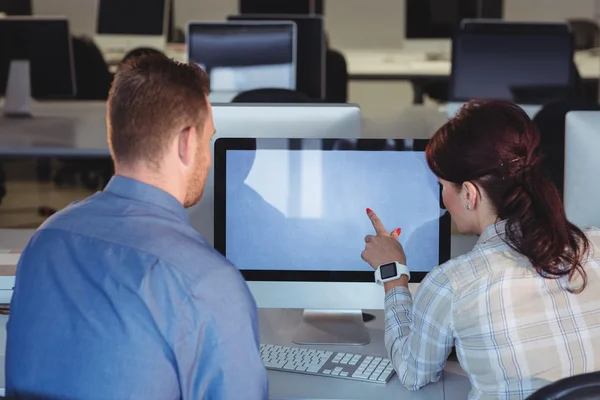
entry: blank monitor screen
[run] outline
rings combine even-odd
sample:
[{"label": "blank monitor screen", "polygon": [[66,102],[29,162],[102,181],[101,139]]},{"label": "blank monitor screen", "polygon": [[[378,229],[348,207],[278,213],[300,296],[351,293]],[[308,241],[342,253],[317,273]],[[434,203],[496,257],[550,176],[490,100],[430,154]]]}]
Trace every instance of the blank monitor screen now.
[{"label": "blank monitor screen", "polygon": [[0,18],[0,95],[5,93],[11,60],[28,60],[30,66],[31,88],[31,96],[38,98],[57,98],[73,96],[75,91],[75,81],[71,45],[71,40],[68,20],[64,18],[18,17]]},{"label": "blank monitor screen", "polygon": [[239,92],[262,88],[272,88],[295,89],[296,81],[296,65],[295,61],[296,43],[295,26],[293,22],[236,22],[208,23],[204,22],[190,23],[188,29],[188,58],[209,72],[212,92]]},{"label": "blank monitor screen", "polygon": [[323,4],[324,0],[239,0],[239,10],[240,14],[298,14],[311,15],[309,14],[323,15]]},{"label": "blank monitor screen", "polygon": [[520,104],[543,104],[549,101],[563,99],[572,87],[573,75],[573,48],[571,32],[566,24],[496,23],[470,22],[465,24],[453,42],[452,71],[450,82],[450,101],[467,101],[474,98],[482,98],[514,101]]},{"label": "blank monitor screen", "polygon": [[169,0],[99,0],[99,5],[97,23],[97,34],[126,35],[137,35],[160,36],[164,34],[166,30],[168,9],[167,8]]},{"label": "blank monitor screen", "polygon": [[365,235],[373,233],[373,227],[365,212],[367,206],[375,211],[389,230],[402,227],[401,241],[404,246],[411,271],[421,278],[435,266],[449,258],[449,220],[441,207],[439,183],[426,164],[424,150],[427,140],[415,140],[413,149],[389,150],[370,150],[326,145],[322,139],[229,139],[218,139],[215,145],[215,247],[237,266],[248,280],[339,281],[354,281],[373,282],[373,269],[361,259]]},{"label": "blank monitor screen", "polygon": [[311,17],[296,15],[244,15],[242,16],[229,16],[227,20],[234,21],[238,20],[263,21],[291,21],[296,24],[297,32],[297,59],[296,82],[296,90],[314,99],[323,99],[325,95],[325,53],[324,22],[322,17],[316,16]]},{"label": "blank monitor screen", "polygon": [[5,14],[9,16],[27,16],[32,15],[32,0],[0,0],[0,14]]},{"label": "blank monitor screen", "polygon": [[502,18],[502,0],[409,0],[405,0],[405,33],[407,39],[439,39],[452,38],[457,30],[462,19],[485,18],[491,18],[498,19]]}]

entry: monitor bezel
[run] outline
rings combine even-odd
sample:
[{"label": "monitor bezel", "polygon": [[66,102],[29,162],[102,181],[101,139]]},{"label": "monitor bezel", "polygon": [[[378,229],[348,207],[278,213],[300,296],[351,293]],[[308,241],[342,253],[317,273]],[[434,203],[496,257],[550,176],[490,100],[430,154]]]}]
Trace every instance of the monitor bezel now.
[{"label": "monitor bezel", "polygon": [[102,0],[98,0],[96,7],[95,32],[96,35],[105,36],[138,36],[161,37],[167,37],[169,29],[170,9],[173,0],[162,0],[164,3],[162,20],[162,28],[160,34],[127,33],[117,32],[112,32],[100,31],[101,24],[101,20]]},{"label": "monitor bezel", "polygon": [[[226,257],[226,164],[227,150],[255,150],[247,146],[248,140],[253,138],[237,138],[228,137],[217,139],[214,144],[214,248]],[[304,282],[373,282],[373,271],[325,271],[321,270],[307,271],[255,270],[239,270],[247,281]],[[443,212],[439,219],[439,242],[438,246],[439,254],[439,266],[450,259],[451,247],[451,219],[448,212]],[[429,140],[425,139],[413,139],[413,148],[404,150],[393,150],[397,151],[424,152]],[[428,272],[417,271],[411,273],[411,282],[421,282]],[[290,140],[333,140],[329,138],[325,139],[311,138],[254,138],[260,140],[279,140],[283,139]],[[445,211],[442,199],[442,189],[440,185],[440,208]],[[366,139],[360,138],[365,141],[381,140],[384,138],[372,138]],[[410,270],[410,259],[407,264]],[[326,148],[322,151],[331,151]],[[339,140],[348,140],[343,138]]]},{"label": "monitor bezel", "polygon": [[[457,54],[460,36],[465,34],[490,35],[502,35],[518,37],[543,34],[552,35],[564,35],[570,37],[570,58],[572,61],[569,66],[569,88],[573,88],[574,82],[575,66],[574,57],[575,53],[573,36],[569,24],[558,22],[518,22],[498,20],[488,20],[464,19],[461,23],[454,36],[452,41],[451,60],[451,71],[449,79],[449,84],[448,97],[450,102],[468,102],[474,98],[468,98],[455,96],[457,86],[456,77],[456,70],[459,64],[454,60]],[[520,102],[520,104],[529,105],[537,105],[534,103]],[[508,100],[506,99],[490,99],[487,100]]]}]

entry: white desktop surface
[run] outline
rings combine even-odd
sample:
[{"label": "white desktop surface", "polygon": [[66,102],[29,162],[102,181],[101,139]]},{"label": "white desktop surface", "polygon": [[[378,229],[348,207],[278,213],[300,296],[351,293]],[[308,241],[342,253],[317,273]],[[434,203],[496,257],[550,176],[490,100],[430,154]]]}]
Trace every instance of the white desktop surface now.
[{"label": "white desktop surface", "polygon": [[[418,391],[413,392],[406,390],[395,376],[385,385],[352,381],[348,380],[274,371],[269,371],[270,399],[413,399],[418,400],[465,399],[470,389],[470,383],[464,372],[456,361],[448,361],[445,368],[443,379],[436,383],[428,385]],[[292,338],[301,320],[301,310],[287,309],[259,309],[260,338],[262,343],[292,345]],[[387,356],[383,341],[384,327],[383,310],[370,311],[376,318],[367,324],[372,342],[365,346],[324,346],[330,349],[344,352],[383,356]],[[34,230],[0,229],[0,248],[22,248],[26,245]],[[452,256],[454,257],[472,249],[477,238],[473,236],[452,235]],[[5,325],[8,317],[0,314],[0,395],[3,395],[4,381],[4,361],[6,336]],[[314,346],[314,348],[325,348],[322,346]]]},{"label": "white desktop surface", "polygon": [[[426,60],[426,53],[421,53],[399,49],[348,49],[341,51],[346,58],[349,76],[355,79],[374,79],[387,77],[387,79],[407,80],[421,78],[448,78],[451,73],[451,65],[450,54],[444,56],[442,60]],[[600,75],[600,57],[589,51],[585,51],[575,54],[575,61],[582,79],[598,79]]]}]

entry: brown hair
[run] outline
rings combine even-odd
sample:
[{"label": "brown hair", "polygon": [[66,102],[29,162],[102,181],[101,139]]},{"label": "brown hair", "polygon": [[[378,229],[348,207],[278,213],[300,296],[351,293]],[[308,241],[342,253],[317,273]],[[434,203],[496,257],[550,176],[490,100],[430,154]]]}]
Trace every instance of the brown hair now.
[{"label": "brown hair", "polygon": [[178,63],[161,54],[144,54],[137,57],[132,57],[121,64],[115,76],[109,95],[107,116],[108,140],[115,163],[144,161],[156,167],[164,149],[174,135],[187,128],[192,127],[200,128],[204,123],[208,106],[209,80],[205,71],[193,64]]},{"label": "brown hair", "polygon": [[567,220],[557,188],[541,167],[540,135],[536,126],[521,108],[509,102],[473,100],[466,104],[456,116],[439,129],[430,141],[426,151],[427,162],[430,168],[438,177],[458,185],[469,181],[486,193],[500,220],[506,220],[507,244],[528,258],[538,273],[545,278],[554,279],[567,275],[571,280],[575,272],[579,273],[583,280],[581,287],[570,292],[580,293],[585,288],[587,279],[582,262],[590,247],[584,232]]}]

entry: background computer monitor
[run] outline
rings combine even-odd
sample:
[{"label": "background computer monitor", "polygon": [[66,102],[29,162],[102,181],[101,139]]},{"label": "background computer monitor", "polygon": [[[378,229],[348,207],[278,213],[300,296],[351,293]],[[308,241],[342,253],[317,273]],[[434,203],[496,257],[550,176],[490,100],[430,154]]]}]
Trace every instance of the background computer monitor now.
[{"label": "background computer monitor", "polygon": [[324,22],[322,17],[318,16],[284,15],[239,15],[237,16],[229,16],[227,20],[282,21],[292,21],[296,24],[297,30],[297,60],[296,83],[296,90],[314,99],[325,99],[325,63],[326,47],[324,31]]},{"label": "background computer monitor", "polygon": [[[31,93],[22,93],[25,95],[40,99],[72,97],[76,91],[71,39],[68,19],[61,17],[7,17],[0,19],[0,95],[6,94],[7,83],[11,62],[17,60],[26,60],[29,64]],[[27,90],[23,84],[23,90]]]},{"label": "background computer monitor", "polygon": [[[229,104],[213,104],[213,117],[216,130],[215,139],[223,137],[280,137],[285,136],[305,138],[333,138],[344,137],[349,139],[361,137],[361,114],[358,106],[350,104],[337,105],[291,104],[255,104],[229,103]],[[213,172],[211,168],[202,198],[199,204],[189,209],[192,226],[197,230],[212,244],[214,235],[213,210]]]},{"label": "background computer monitor", "polygon": [[405,0],[405,40],[404,47],[409,50],[425,51],[434,53],[449,54],[451,47],[451,40],[463,19],[484,18],[501,19],[503,14],[503,0]]},{"label": "background computer monitor", "polygon": [[400,241],[404,246],[411,273],[411,281],[418,282],[434,267],[448,260],[450,255],[450,218],[441,205],[441,189],[436,177],[428,168],[425,158],[426,140],[411,140],[411,146],[399,146],[377,150],[379,140],[362,138],[362,142],[376,141],[377,145],[360,148],[332,148],[322,139],[222,138],[215,142],[215,247],[239,268],[248,282],[259,307],[274,307],[330,310],[383,309],[384,290],[373,282],[373,269],[361,259],[365,235],[373,232],[373,227],[365,212],[366,208],[373,208],[389,230],[402,227]]},{"label": "background computer monitor", "polygon": [[324,0],[239,0],[239,14],[289,14],[312,15],[324,15]]},{"label": "background computer monitor", "polygon": [[211,92],[225,92],[234,93],[263,88],[278,88],[294,90],[296,86],[296,25],[290,21],[229,21],[227,22],[189,22],[188,27],[188,59],[199,65],[209,73]]},{"label": "background computer monitor", "polygon": [[162,50],[166,46],[170,0],[98,0],[98,7],[95,42],[102,51],[110,53],[124,53],[138,47],[148,47]]},{"label": "background computer monitor", "polygon": [[0,14],[4,14],[7,16],[29,16],[33,14],[32,7],[32,0],[0,0]]},{"label": "background computer monitor", "polygon": [[574,92],[576,71],[573,59],[574,50],[572,36],[568,23],[545,23],[467,20],[462,23],[459,31],[453,42],[452,59],[452,70],[450,78],[448,111],[450,115],[466,101],[476,98],[507,100],[520,104],[532,118],[544,104],[567,98]]},{"label": "background computer monitor", "polygon": [[587,227],[591,226],[600,227],[600,186],[598,182],[598,174],[600,170],[600,111],[575,111],[567,113],[566,120],[565,143],[565,169],[564,192],[564,205],[567,218],[573,223],[581,227]]}]

